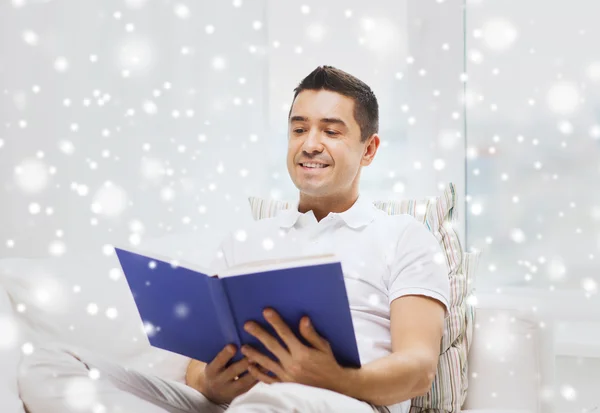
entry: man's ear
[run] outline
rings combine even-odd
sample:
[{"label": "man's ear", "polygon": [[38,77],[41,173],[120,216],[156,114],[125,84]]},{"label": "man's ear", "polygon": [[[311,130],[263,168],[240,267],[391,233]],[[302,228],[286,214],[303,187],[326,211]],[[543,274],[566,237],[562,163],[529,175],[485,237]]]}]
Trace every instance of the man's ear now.
[{"label": "man's ear", "polygon": [[380,144],[380,139],[378,134],[374,134],[367,140],[361,161],[361,166],[368,166],[373,160]]}]

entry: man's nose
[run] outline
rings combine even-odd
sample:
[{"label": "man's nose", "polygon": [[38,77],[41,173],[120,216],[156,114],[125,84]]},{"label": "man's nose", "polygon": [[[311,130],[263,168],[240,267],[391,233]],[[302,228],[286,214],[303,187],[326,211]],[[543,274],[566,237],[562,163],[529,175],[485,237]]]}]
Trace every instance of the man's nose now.
[{"label": "man's nose", "polygon": [[321,152],[323,149],[321,138],[318,131],[314,132],[310,132],[307,136],[304,142],[303,147],[303,151],[310,153],[317,152]]}]

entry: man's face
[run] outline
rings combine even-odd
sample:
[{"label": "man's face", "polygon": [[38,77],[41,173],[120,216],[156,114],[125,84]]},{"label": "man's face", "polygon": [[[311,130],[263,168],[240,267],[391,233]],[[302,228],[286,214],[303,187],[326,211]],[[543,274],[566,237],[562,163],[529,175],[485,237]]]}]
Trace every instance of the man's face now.
[{"label": "man's face", "polygon": [[360,167],[370,163],[370,159],[364,159],[366,144],[360,142],[361,131],[353,115],[354,107],[353,99],[328,90],[304,90],[295,98],[289,119],[287,167],[291,178],[297,188],[306,195],[317,197],[329,196],[349,191],[358,183]]}]

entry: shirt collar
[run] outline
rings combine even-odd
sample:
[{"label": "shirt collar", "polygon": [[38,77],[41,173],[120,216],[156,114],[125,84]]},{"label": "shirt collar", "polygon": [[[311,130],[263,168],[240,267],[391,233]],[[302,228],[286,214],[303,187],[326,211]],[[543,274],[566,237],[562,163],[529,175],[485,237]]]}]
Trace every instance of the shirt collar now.
[{"label": "shirt collar", "polygon": [[[355,203],[346,211],[339,213],[330,213],[329,216],[343,220],[348,227],[355,229],[367,225],[373,221],[375,217],[375,205],[362,195],[359,195]],[[312,210],[304,213],[298,212],[299,201],[295,201],[290,208],[278,211],[277,218],[282,228],[290,228],[294,226],[299,222],[304,223],[311,221],[317,222]]]}]

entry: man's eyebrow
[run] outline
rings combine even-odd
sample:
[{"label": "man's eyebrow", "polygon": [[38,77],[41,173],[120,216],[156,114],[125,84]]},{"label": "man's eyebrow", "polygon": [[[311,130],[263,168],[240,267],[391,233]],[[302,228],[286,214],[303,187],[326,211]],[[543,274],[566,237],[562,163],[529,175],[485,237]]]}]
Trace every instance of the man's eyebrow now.
[{"label": "man's eyebrow", "polygon": [[[338,124],[342,126],[347,128],[346,124],[342,119],[338,118],[322,118],[319,122],[333,124]],[[304,122],[308,121],[308,118],[307,118],[303,116],[292,116],[290,119],[290,123],[297,121]]]}]

